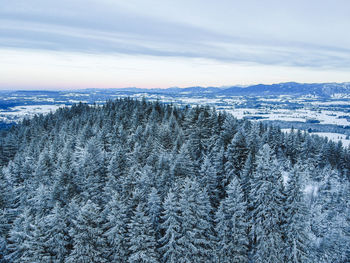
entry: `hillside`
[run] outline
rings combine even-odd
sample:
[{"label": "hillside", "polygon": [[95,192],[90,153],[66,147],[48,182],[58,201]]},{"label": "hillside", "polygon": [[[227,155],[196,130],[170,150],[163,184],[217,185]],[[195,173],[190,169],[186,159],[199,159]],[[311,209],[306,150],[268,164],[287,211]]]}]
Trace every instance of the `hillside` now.
[{"label": "hillside", "polygon": [[350,152],[341,145],[320,137],[300,132],[283,133],[279,128],[245,120],[238,120],[231,115],[208,107],[177,107],[170,104],[134,100],[127,98],[108,102],[100,106],[80,103],[44,116],[40,115],[2,132],[0,148],[0,262],[347,262],[350,257]]}]

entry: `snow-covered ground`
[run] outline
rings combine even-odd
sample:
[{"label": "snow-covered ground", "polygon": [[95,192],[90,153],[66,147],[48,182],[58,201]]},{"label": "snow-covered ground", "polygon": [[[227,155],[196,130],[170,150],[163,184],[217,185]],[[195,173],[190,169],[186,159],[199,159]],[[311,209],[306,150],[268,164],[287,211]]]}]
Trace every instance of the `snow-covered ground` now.
[{"label": "snow-covered ground", "polygon": [[341,141],[344,147],[349,147],[350,145],[350,139],[346,139],[346,135],[337,133],[319,132],[315,132],[317,133],[311,133],[318,135],[322,137],[327,137],[328,139],[336,142]]},{"label": "snow-covered ground", "polygon": [[8,110],[0,110],[0,121],[6,122],[13,121],[19,122],[25,118],[30,118],[37,114],[45,114],[56,111],[59,108],[67,106],[63,104],[59,104],[61,105],[35,105],[19,106],[13,107]]},{"label": "snow-covered ground", "polygon": [[343,118],[344,112],[331,111],[327,110],[323,110],[315,111],[317,110],[299,109],[294,110],[284,109],[263,109],[241,108],[233,108],[225,107],[225,110],[231,113],[237,118],[241,119],[245,117],[254,116],[258,116],[263,117],[267,120],[293,121],[301,122],[305,122],[308,120],[316,120],[320,121],[320,124],[330,124],[344,126],[349,126],[350,122]]},{"label": "snow-covered ground", "polygon": [[[326,137],[330,140],[336,142],[337,142],[341,141],[344,147],[349,147],[350,145],[350,139],[347,139],[347,136],[343,134],[338,133],[322,132],[314,132],[309,134],[313,135],[317,135],[322,137]],[[291,132],[291,129],[287,128],[288,129],[282,129],[281,128],[282,132],[287,132],[287,133]],[[297,131],[297,129],[294,129],[294,131]]]}]

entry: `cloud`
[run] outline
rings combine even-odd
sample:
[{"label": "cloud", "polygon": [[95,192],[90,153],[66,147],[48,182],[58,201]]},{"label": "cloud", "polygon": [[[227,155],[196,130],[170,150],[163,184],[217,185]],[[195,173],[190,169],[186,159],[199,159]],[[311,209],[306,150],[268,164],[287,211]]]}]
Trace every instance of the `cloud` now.
[{"label": "cloud", "polygon": [[[146,55],[162,57],[181,57],[210,59],[225,62],[254,63],[264,65],[277,65],[318,68],[350,68],[350,49],[337,45],[308,42],[292,38],[288,39],[275,37],[261,36],[257,26],[256,34],[249,28],[249,35],[245,35],[232,31],[223,32],[212,27],[200,26],[181,19],[181,13],[177,14],[179,19],[167,19],[162,15],[153,15],[137,8],[129,9],[115,2],[105,0],[99,1],[50,1],[35,0],[31,1],[4,1],[4,7],[0,12],[0,47],[5,48],[47,50],[102,54],[115,54]],[[237,23],[236,19],[228,22]],[[280,28],[283,32],[283,24]]]}]

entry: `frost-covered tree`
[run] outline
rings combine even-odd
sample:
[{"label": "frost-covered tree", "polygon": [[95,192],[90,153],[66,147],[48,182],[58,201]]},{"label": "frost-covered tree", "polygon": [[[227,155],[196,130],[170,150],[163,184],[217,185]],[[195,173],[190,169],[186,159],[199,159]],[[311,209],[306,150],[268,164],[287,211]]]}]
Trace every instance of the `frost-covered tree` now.
[{"label": "frost-covered tree", "polygon": [[128,217],[127,216],[127,209],[126,205],[122,202],[117,194],[114,194],[111,200],[106,206],[104,213],[107,217],[104,226],[105,231],[104,235],[107,240],[107,246],[105,250],[105,254],[108,251],[109,256],[108,259],[111,262],[127,262],[128,257],[127,230]]},{"label": "frost-covered tree", "polygon": [[165,199],[163,206],[164,210],[162,217],[162,222],[161,227],[163,234],[159,241],[160,246],[161,258],[161,262],[168,262],[173,263],[178,262],[179,258],[182,256],[180,246],[178,242],[180,235],[181,228],[181,224],[179,216],[179,204],[174,193],[170,191]]},{"label": "frost-covered tree", "polygon": [[199,183],[202,187],[206,189],[210,199],[211,203],[214,207],[216,206],[219,200],[219,188],[218,190],[219,181],[217,173],[210,159],[206,156],[204,159],[199,172]]},{"label": "frost-covered tree", "polygon": [[309,224],[309,215],[304,198],[304,195],[302,191],[302,186],[300,181],[303,174],[299,168],[295,167],[289,175],[289,178],[286,190],[285,219],[284,232],[286,247],[284,251],[286,257],[285,260],[287,262],[310,262],[310,257],[308,256],[310,249],[309,242],[308,231],[310,231]]},{"label": "frost-covered tree", "polygon": [[87,141],[86,146],[80,150],[77,154],[77,172],[76,183],[80,188],[81,194],[84,198],[85,201],[90,200],[99,205],[101,205],[103,201],[103,197],[101,194],[105,185],[107,172],[106,171],[107,165],[105,162],[105,154],[101,148],[100,142],[94,137]]},{"label": "frost-covered tree", "polygon": [[315,253],[314,257],[325,262],[345,262],[349,258],[350,248],[349,244],[350,238],[350,220],[349,213],[350,209],[349,202],[349,182],[340,180],[337,172],[328,167],[327,167],[322,171],[326,175],[320,183],[316,201],[311,210],[312,216],[311,226],[312,228],[312,236],[315,240],[314,244]]},{"label": "frost-covered tree", "polygon": [[9,233],[7,249],[8,254],[4,257],[7,261],[16,263],[19,262],[23,262],[22,258],[24,254],[30,253],[31,249],[31,240],[33,233],[33,224],[34,220],[32,215],[29,213],[29,209],[25,209],[21,215],[14,221],[13,226]]},{"label": "frost-covered tree", "polygon": [[226,198],[221,203],[215,216],[216,226],[217,242],[216,253],[218,262],[248,262],[248,243],[249,245],[248,236],[248,227],[246,205],[238,178],[233,178],[233,179],[227,188]]},{"label": "frost-covered tree", "polygon": [[274,156],[270,147],[266,143],[257,155],[257,167],[252,180],[250,197],[252,201],[251,222],[252,226],[251,227],[254,251],[254,262],[283,262],[283,251],[284,247],[282,226],[283,220],[283,213],[284,209],[282,187],[281,174],[277,160]]},{"label": "frost-covered tree", "polygon": [[151,221],[154,233],[157,241],[159,238],[160,230],[160,226],[161,206],[161,201],[158,193],[156,189],[156,188],[153,187],[148,197],[147,204],[147,213]]},{"label": "frost-covered tree", "polygon": [[225,165],[226,179],[226,185],[230,182],[232,178],[236,176],[240,176],[240,172],[241,172],[244,166],[246,159],[248,155],[248,150],[246,140],[244,135],[243,135],[241,130],[239,130],[235,135],[230,144],[229,144],[225,153],[225,158],[226,156],[227,161]]},{"label": "frost-covered tree", "polygon": [[74,224],[71,228],[69,232],[73,239],[73,248],[71,252],[66,261],[66,262],[73,263],[79,262],[83,263],[90,262],[108,262],[106,253],[105,252],[105,239],[103,235],[102,226],[102,220],[99,209],[98,205],[89,200],[84,206],[82,206],[77,217],[73,222]]},{"label": "frost-covered tree", "polygon": [[180,237],[178,241],[182,255],[180,262],[197,262],[210,261],[212,254],[213,239],[210,212],[211,209],[209,199],[204,189],[201,189],[196,181],[187,178],[184,183],[179,202],[180,209],[181,231]]},{"label": "frost-covered tree", "polygon": [[158,262],[158,256],[156,252],[156,242],[151,220],[150,220],[149,216],[145,214],[144,209],[142,205],[138,205],[135,210],[128,226],[129,238],[129,248],[130,252],[128,262],[138,262],[151,263]]}]

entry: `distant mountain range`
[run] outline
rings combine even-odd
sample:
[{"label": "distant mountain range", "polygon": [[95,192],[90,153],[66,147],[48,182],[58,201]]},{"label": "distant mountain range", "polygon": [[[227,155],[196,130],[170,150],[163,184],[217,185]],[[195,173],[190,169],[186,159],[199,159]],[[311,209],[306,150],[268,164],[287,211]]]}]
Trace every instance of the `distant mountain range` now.
[{"label": "distant mountain range", "polygon": [[242,87],[243,86],[220,87],[202,87],[198,86],[183,88],[173,87],[165,89],[145,89],[132,87],[128,88],[114,89],[92,89],[70,90],[57,91],[37,90],[19,90],[15,91],[11,90],[3,91],[0,90],[0,97],[13,96],[19,96],[23,97],[30,96],[43,96],[47,95],[52,96],[66,96],[71,92],[79,94],[87,93],[93,95],[97,93],[101,96],[103,94],[108,97],[109,95],[117,93],[133,94],[137,93],[160,94],[175,96],[180,95],[189,96],[193,95],[212,96],[248,96],[291,95],[299,96],[310,95],[315,95],[327,98],[334,96],[341,97],[344,95],[348,98],[350,98],[350,82],[344,83],[304,83],[289,82],[285,83],[273,84],[268,85],[264,84],[253,85]]},{"label": "distant mountain range", "polygon": [[315,95],[323,97],[329,97],[338,94],[350,94],[350,83],[306,83],[286,82],[288,83],[283,83],[267,85],[263,84],[253,85],[245,87],[238,86],[226,87],[203,87],[195,86],[197,87],[179,88],[157,89],[149,89],[129,88],[123,89],[124,91],[153,93],[174,94],[209,94],[235,96],[247,95],[254,96],[279,95]]}]

